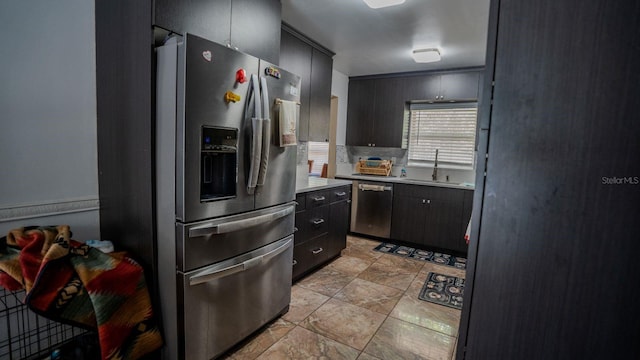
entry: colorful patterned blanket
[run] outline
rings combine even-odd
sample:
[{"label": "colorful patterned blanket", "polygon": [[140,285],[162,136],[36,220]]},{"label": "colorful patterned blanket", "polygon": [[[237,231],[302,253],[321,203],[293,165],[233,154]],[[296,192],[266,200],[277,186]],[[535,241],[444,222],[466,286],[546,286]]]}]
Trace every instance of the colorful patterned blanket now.
[{"label": "colorful patterned blanket", "polygon": [[26,289],[26,305],[35,312],[49,319],[97,331],[101,349],[102,359],[137,359],[162,346],[162,338],[153,320],[153,313],[142,267],[123,253],[107,254],[71,239],[71,232],[67,225],[47,227],[29,227],[12,230],[6,237],[0,238],[0,285],[9,290]]}]

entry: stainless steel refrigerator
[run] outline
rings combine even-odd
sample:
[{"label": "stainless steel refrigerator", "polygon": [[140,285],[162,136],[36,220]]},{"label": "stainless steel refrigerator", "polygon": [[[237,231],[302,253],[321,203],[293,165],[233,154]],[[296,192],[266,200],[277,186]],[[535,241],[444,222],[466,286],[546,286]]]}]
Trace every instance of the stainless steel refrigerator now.
[{"label": "stainless steel refrigerator", "polygon": [[156,199],[159,282],[163,327],[166,344],[162,356],[167,359],[208,359],[216,357],[289,308],[291,286],[296,162],[296,146],[280,146],[276,139],[280,133],[278,118],[282,102],[299,103],[300,77],[267,62],[193,35],[171,38],[157,50]]}]

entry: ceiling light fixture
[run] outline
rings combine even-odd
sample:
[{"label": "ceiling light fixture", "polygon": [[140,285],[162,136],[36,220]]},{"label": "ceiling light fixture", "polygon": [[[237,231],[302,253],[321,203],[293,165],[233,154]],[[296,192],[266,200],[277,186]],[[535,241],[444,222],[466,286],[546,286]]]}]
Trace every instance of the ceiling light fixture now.
[{"label": "ceiling light fixture", "polygon": [[428,49],[419,49],[413,50],[412,56],[415,62],[420,63],[425,63],[436,62],[441,60],[441,56],[439,50],[435,48]]},{"label": "ceiling light fixture", "polygon": [[405,0],[362,0],[371,8],[376,9],[391,6],[399,5],[405,2]]}]

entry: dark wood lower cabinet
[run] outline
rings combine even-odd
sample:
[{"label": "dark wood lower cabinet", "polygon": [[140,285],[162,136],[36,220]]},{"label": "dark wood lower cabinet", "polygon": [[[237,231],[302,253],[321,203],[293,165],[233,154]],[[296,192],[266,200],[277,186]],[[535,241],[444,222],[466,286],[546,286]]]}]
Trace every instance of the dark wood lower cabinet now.
[{"label": "dark wood lower cabinet", "polygon": [[[392,239],[404,241],[417,244],[424,244],[425,230],[424,226],[427,215],[428,207],[423,204],[423,198],[421,197],[394,195],[393,202],[392,224],[391,235]],[[398,184],[393,187],[397,188]]]},{"label": "dark wood lower cabinet", "polygon": [[474,191],[431,186],[395,184],[394,192],[391,237],[393,239],[425,247],[453,251],[459,253],[467,253],[467,247],[464,238],[471,211],[470,203]]},{"label": "dark wood lower cabinet", "polygon": [[296,211],[296,225],[295,242],[293,258],[293,280],[296,280],[333,258],[340,255],[341,251],[346,247],[346,238],[349,227],[350,215],[350,195],[351,187],[348,185],[325,190],[314,191],[297,195],[298,204]]}]

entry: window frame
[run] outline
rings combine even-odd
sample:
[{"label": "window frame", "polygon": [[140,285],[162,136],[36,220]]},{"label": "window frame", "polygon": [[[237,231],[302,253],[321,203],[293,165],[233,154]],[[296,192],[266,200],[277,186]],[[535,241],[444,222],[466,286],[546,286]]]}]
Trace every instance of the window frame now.
[{"label": "window frame", "polygon": [[403,140],[403,148],[407,149],[407,166],[418,167],[434,167],[435,160],[419,160],[411,159],[410,155],[411,151],[411,119],[413,111],[443,109],[459,109],[472,108],[476,109],[476,113],[474,133],[473,144],[473,149],[472,159],[470,164],[464,164],[444,161],[438,158],[438,167],[442,168],[466,170],[475,170],[476,164],[478,123],[479,105],[477,101],[470,101],[468,102],[453,102],[443,103],[421,102],[412,102],[408,104]]}]

